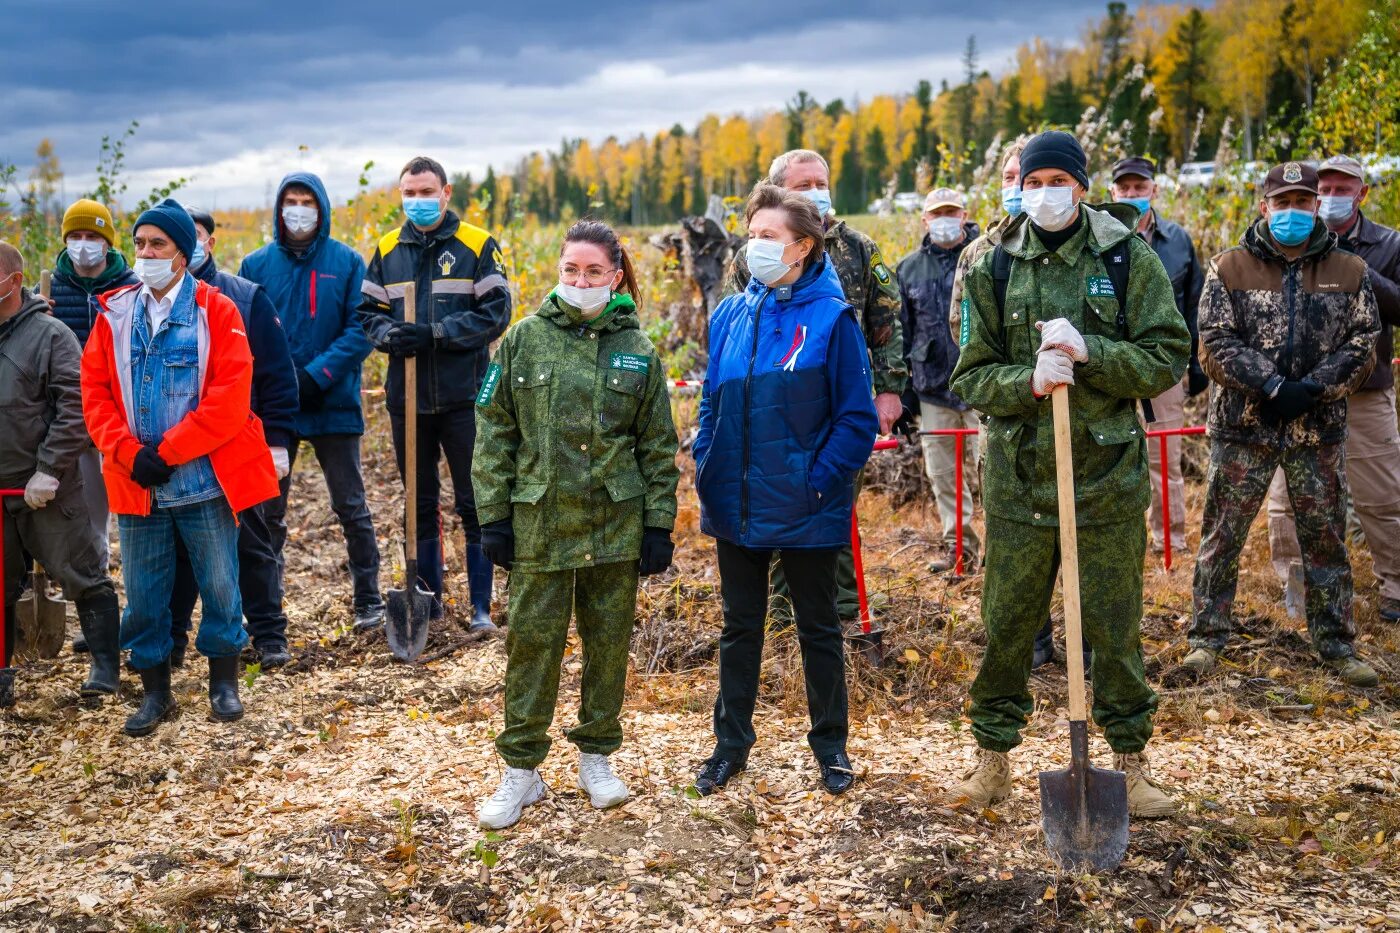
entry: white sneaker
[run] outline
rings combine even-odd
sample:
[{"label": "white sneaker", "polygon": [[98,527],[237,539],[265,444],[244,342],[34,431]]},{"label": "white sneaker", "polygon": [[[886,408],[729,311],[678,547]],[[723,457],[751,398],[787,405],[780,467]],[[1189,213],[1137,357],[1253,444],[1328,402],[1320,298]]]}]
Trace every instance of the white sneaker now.
[{"label": "white sneaker", "polygon": [[503,829],[515,824],[521,817],[524,808],[538,801],[544,795],[545,786],[537,770],[507,768],[505,776],[496,792],[478,808],[478,821],[480,826],[487,829]]},{"label": "white sneaker", "polygon": [[627,800],[629,796],[628,788],[613,772],[610,766],[608,756],[581,752],[579,766],[579,787],[589,794],[591,805],[599,809],[605,809],[619,804]]}]

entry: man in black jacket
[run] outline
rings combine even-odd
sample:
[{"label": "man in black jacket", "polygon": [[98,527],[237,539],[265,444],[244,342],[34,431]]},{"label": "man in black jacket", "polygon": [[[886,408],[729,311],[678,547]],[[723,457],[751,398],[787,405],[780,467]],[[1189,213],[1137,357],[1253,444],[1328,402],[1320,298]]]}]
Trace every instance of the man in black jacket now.
[{"label": "man in black jacket", "polygon": [[[953,279],[962,250],[980,234],[976,225],[968,221],[963,196],[951,188],[936,188],[925,199],[921,221],[925,232],[920,247],[897,264],[896,275],[901,299],[900,316],[905,358],[918,401],[922,430],[978,428],[978,415],[949,389],[948,381],[960,353],[949,326]],[[926,436],[922,438],[925,466],[940,516],[945,552],[928,566],[931,572],[942,573],[954,568],[956,554],[957,488],[956,440],[953,436]],[[976,436],[967,436],[962,443],[966,462],[962,475],[963,571],[968,573],[976,567],[980,541],[972,525],[973,501],[970,479],[977,469],[979,447]]]},{"label": "man in black jacket", "polygon": [[[379,240],[362,283],[361,319],[371,344],[389,356],[386,398],[399,470],[403,473],[405,425],[404,358],[417,358],[418,569],[421,582],[435,594],[434,616],[442,615],[443,571],[439,509],[439,457],[445,456],[452,479],[456,511],[464,525],[472,618],[467,631],[480,637],[496,631],[490,617],[493,566],[481,550],[480,533],[470,473],[475,439],[475,400],[489,361],[488,347],[510,324],[512,300],[499,249],[489,233],[462,221],[448,207],[452,190],[442,165],[430,158],[416,157],[401,170],[399,187],[408,221]],[[416,322],[404,320],[404,282],[417,283]]]},{"label": "man in black jacket", "polygon": [[[211,215],[201,210],[190,210],[197,234],[197,246],[189,268],[194,277],[214,286],[235,302],[243,318],[253,359],[253,382],[251,390],[251,410],[262,421],[265,439],[272,453],[279,480],[289,471],[289,446],[294,440],[293,421],[298,405],[297,381],[288,346],[276,309],[261,286],[219,269],[214,258],[215,222]],[[287,637],[288,620],[283,611],[283,580],[261,504],[240,512],[238,541],[239,583],[246,628],[263,670],[278,667],[290,661]],[[170,665],[180,668],[187,648],[193,608],[199,591],[185,547],[177,545],[177,566],[171,601],[173,647]]]}]

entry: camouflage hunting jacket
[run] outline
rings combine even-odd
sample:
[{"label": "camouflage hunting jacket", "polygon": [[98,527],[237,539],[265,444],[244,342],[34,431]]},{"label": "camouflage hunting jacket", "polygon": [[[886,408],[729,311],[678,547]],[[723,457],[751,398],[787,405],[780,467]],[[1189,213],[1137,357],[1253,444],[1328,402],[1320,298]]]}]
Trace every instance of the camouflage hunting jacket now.
[{"label": "camouflage hunting jacket", "polygon": [[[894,274],[885,263],[874,240],[841,221],[834,221],[826,228],[824,247],[839,278],[846,298],[855,311],[870,351],[875,394],[902,394],[908,385],[908,373],[904,357],[904,343],[900,319],[900,295]],[[724,296],[744,293],[750,279],[744,249],[735,253],[724,288]]]},{"label": "camouflage hunting jacket", "polygon": [[949,315],[950,330],[955,340],[960,333],[961,311],[961,303],[966,275],[976,261],[1000,244],[1005,231],[1015,218],[1004,213],[996,221],[989,225],[987,231],[967,245],[960,255],[954,273],[951,291]]},{"label": "camouflage hunting jacket", "polygon": [[551,294],[536,313],[518,322],[503,336],[477,395],[477,431],[472,473],[478,517],[482,525],[511,518],[515,539],[515,571],[550,572],[639,559],[643,527],[672,529],[676,512],[677,444],[664,368],[649,339],[641,332],[633,299],[617,295],[604,314],[590,323]]},{"label": "camouflage hunting jacket", "polygon": [[[960,354],[950,388],[985,416],[984,507],[989,514],[1020,523],[1048,526],[1059,524],[1051,400],[1033,395],[1031,380],[1041,336],[1033,323],[1063,316],[1083,334],[1089,359],[1075,367],[1075,384],[1069,390],[1078,525],[1097,525],[1139,519],[1150,500],[1145,434],[1137,414],[1136,399],[1155,397],[1181,379],[1187,365],[1191,337],[1175,303],[1171,282],[1152,248],[1129,229],[1137,214],[1130,206],[1081,206],[1083,221],[1074,235],[1055,252],[1048,252],[1026,220],[1020,218],[1004,229],[1003,245],[1012,258],[1004,308],[998,309],[992,277],[993,254],[989,249],[969,270],[961,303]],[[1131,252],[1124,320],[1119,322],[1119,303],[1101,255],[1125,239]]]},{"label": "camouflage hunting jacket", "polygon": [[[1364,259],[1336,248],[1337,238],[1318,220],[1300,258],[1290,261],[1279,251],[1262,218],[1247,229],[1238,246],[1225,251],[1210,260],[1199,310],[1201,364],[1213,382],[1207,426],[1211,437],[1236,442],[1286,447],[1340,443],[1346,436],[1346,396],[1360,388],[1373,368],[1381,321]],[[1321,404],[1285,425],[1273,425],[1263,421],[1261,403],[1285,380],[1309,379],[1324,387]]]}]

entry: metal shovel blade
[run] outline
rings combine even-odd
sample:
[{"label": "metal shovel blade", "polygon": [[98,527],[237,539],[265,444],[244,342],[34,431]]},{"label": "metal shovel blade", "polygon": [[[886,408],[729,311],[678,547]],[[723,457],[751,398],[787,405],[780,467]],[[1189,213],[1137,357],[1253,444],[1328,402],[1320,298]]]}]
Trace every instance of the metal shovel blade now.
[{"label": "metal shovel blade", "polygon": [[17,603],[16,614],[19,625],[16,642],[16,654],[31,660],[56,658],[62,648],[66,633],[66,602],[54,599],[48,593],[48,577],[41,568],[32,573],[30,591]]},{"label": "metal shovel blade", "polygon": [[392,654],[401,661],[409,662],[415,660],[422,652],[426,644],[434,595],[417,583],[416,560],[407,567],[406,579],[411,585],[405,589],[388,591],[386,603],[386,635]]},{"label": "metal shovel blade", "polygon": [[1066,870],[1090,869],[1097,872],[1115,869],[1124,858],[1129,843],[1129,821],[1126,775],[1120,771],[1089,766],[1087,728],[1086,721],[1071,721],[1071,768],[1040,773],[1042,820],[1047,845],[1058,863]]}]

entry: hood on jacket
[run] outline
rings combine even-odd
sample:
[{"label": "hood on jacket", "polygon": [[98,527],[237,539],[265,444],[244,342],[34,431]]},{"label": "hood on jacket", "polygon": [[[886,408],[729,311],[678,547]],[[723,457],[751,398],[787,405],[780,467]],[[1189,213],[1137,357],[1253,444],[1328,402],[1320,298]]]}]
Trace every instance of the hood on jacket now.
[{"label": "hood on jacket", "polygon": [[[791,286],[791,296],[789,300],[807,302],[826,297],[833,297],[846,304],[846,298],[839,277],[824,251],[818,263],[809,266]],[[757,306],[769,292],[777,293],[778,289],[764,284],[752,275],[745,290],[745,301],[751,307]]]},{"label": "hood on jacket", "polygon": [[48,313],[49,307],[46,299],[25,287],[21,291],[21,300],[20,307],[16,314],[0,326],[9,325],[7,330],[12,330],[23,320],[33,314],[40,312]]},{"label": "hood on jacket", "polygon": [[313,246],[329,237],[331,205],[323,183],[316,174],[308,172],[293,172],[286,175],[280,182],[274,204],[274,240],[280,246],[284,245],[284,227],[281,215],[282,204],[287,186],[298,184],[310,189],[316,197],[318,205],[319,223],[318,231]]},{"label": "hood on jacket", "polygon": [[[1088,237],[1094,251],[1100,254],[1122,241],[1134,235],[1139,216],[1137,210],[1130,205],[1111,202],[1090,205],[1087,201],[1081,201],[1080,206]],[[1002,242],[1007,251],[1020,258],[1033,258],[1040,255],[1045,249],[1037,243],[1031,249],[1029,216],[1023,213],[1012,219],[1005,231]]]},{"label": "hood on jacket", "polygon": [[[1261,217],[1247,228],[1241,239],[1241,245],[1253,255],[1265,261],[1287,264],[1291,261],[1282,251],[1269,232],[1267,217]],[[1303,260],[1320,258],[1337,246],[1337,236],[1327,229],[1323,221],[1315,219],[1314,225],[1299,259]]]},{"label": "hood on jacket", "polygon": [[602,333],[611,333],[625,329],[641,329],[635,301],[630,295],[623,293],[615,294],[610,300],[604,312],[591,320],[585,320],[580,311],[558,298],[552,290],[536,312],[538,316],[550,321],[565,329],[583,327],[594,329]]},{"label": "hood on jacket", "polygon": [[129,267],[123,255],[117,249],[109,247],[106,257],[107,265],[103,272],[98,276],[90,278],[78,275],[66,248],[60,251],[54,263],[55,274],[66,278],[82,290],[92,293],[106,289],[125,275]]}]

